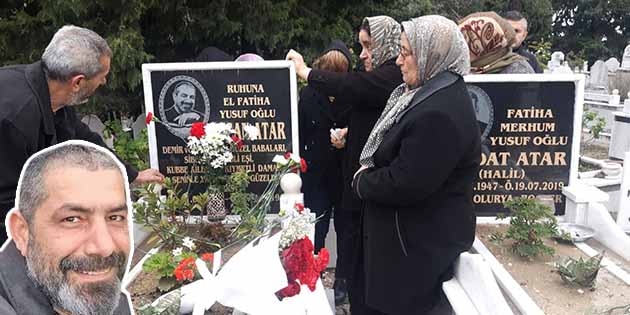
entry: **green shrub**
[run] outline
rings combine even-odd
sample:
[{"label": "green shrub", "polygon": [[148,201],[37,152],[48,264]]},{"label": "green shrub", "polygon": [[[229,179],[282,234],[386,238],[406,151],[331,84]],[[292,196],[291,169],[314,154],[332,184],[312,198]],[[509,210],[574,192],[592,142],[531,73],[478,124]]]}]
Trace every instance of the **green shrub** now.
[{"label": "green shrub", "polygon": [[[559,234],[557,227],[557,221],[551,208],[534,199],[522,198],[519,197],[504,203],[505,207],[511,210],[510,225],[505,235],[499,236],[495,236],[494,239],[500,240],[504,238],[514,241],[511,246],[513,252],[524,258],[533,258],[541,254],[554,255],[554,249],[545,245],[543,239],[556,236]],[[506,217],[503,215],[498,215],[498,217]]]}]

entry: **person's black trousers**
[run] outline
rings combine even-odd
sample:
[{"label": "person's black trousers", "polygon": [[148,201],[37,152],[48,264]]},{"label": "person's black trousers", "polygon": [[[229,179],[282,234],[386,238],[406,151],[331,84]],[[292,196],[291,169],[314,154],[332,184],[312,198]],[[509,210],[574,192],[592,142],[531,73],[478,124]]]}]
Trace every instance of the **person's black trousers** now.
[{"label": "person's black trousers", "polygon": [[357,261],[357,257],[358,253],[355,246],[357,245],[360,231],[360,211],[354,211],[343,209],[335,209],[334,214],[334,224],[337,240],[337,258],[335,275],[336,279],[344,279],[349,280],[352,276],[354,265]]}]

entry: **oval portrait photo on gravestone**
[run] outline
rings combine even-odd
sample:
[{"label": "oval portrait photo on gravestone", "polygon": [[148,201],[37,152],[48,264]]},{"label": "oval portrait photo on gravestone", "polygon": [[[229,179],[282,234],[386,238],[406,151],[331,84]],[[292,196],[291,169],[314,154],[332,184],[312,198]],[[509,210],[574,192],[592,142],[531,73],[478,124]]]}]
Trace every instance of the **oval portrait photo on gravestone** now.
[{"label": "oval portrait photo on gravestone", "polygon": [[165,83],[160,92],[158,104],[159,108],[159,118],[172,134],[186,140],[190,134],[190,130],[194,122],[208,122],[210,118],[210,103],[208,95],[203,86],[195,79],[189,76],[179,75],[170,79]]},{"label": "oval portrait photo on gravestone", "polygon": [[494,107],[490,98],[482,89],[476,86],[468,84],[467,87],[472,101],[476,116],[478,122],[481,135],[482,142],[486,139],[489,134],[493,124],[494,118]]}]

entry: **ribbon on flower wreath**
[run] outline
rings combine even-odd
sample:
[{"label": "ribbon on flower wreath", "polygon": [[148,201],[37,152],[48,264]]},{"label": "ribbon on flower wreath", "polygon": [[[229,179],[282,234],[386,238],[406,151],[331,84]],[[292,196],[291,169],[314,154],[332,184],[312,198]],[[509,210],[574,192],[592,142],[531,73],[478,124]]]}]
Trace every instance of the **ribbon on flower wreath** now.
[{"label": "ribbon on flower wreath", "polygon": [[225,306],[231,307],[250,314],[261,314],[261,310],[269,310],[268,314],[281,314],[274,311],[279,308],[279,301],[275,293],[287,285],[286,275],[278,255],[279,233],[270,238],[259,238],[249,243],[231,258],[218,273],[219,266],[216,253],[213,263],[213,269],[211,273],[202,260],[196,259],[196,265],[202,278],[181,288],[181,296],[180,313],[187,313],[191,311],[193,315],[202,315],[217,302]]},{"label": "ribbon on flower wreath", "polygon": [[311,292],[304,284],[300,294],[279,300],[275,293],[288,286],[287,275],[278,254],[278,250],[282,233],[277,233],[273,236],[268,238],[259,238],[249,243],[237,253],[219,270],[216,259],[213,264],[213,271],[210,272],[203,261],[198,259],[196,263],[199,272],[203,279],[199,280],[181,288],[181,296],[180,313],[187,313],[191,311],[193,315],[202,315],[217,302],[225,306],[234,308],[244,313],[256,315],[284,315],[307,314],[333,314],[329,304],[321,279],[317,280],[316,290]]}]

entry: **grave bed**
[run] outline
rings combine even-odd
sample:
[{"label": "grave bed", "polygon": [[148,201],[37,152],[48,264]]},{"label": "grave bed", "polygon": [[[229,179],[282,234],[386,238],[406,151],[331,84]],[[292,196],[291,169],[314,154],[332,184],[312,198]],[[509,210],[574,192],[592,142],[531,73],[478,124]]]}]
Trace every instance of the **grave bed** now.
[{"label": "grave bed", "polygon": [[[505,233],[509,225],[503,225],[479,224],[477,228],[477,238],[481,241],[517,282],[543,311],[548,315],[585,314],[599,314],[614,307],[630,304],[630,287],[603,267],[599,271],[594,290],[572,287],[563,282],[558,274],[554,272],[553,263],[563,256],[569,256],[575,258],[588,258],[582,251],[572,244],[559,243],[553,240],[546,240],[545,244],[553,248],[556,252],[553,257],[547,256],[538,257],[530,261],[519,257],[511,251],[509,239],[501,243],[490,242],[490,235],[496,232]],[[618,259],[608,254],[604,256],[613,259],[624,271],[630,271],[630,262]],[[625,313],[610,313],[612,315]]]},{"label": "grave bed", "polygon": [[[139,308],[143,306],[151,303],[161,296],[167,293],[157,290],[159,277],[155,273],[142,271],[134,273],[134,269],[142,269],[141,263],[154,252],[159,251],[170,251],[170,249],[161,249],[159,239],[155,234],[151,233],[135,248],[131,262],[132,271],[130,274],[132,278],[127,286],[127,290],[131,298],[133,308],[135,313],[140,315]],[[233,314],[233,309],[228,307],[223,306],[216,302],[213,307],[205,312],[206,315],[229,315]],[[240,250],[247,243],[243,241],[222,251],[222,257],[223,263],[227,262],[230,258]],[[193,224],[188,227],[188,234],[192,237],[198,237],[198,225]]]},{"label": "grave bed", "polygon": [[[136,314],[140,314],[139,308],[143,306],[151,303],[161,296],[167,293],[158,291],[158,283],[159,277],[154,273],[142,271],[134,272],[134,270],[141,270],[143,261],[150,257],[152,252],[166,251],[160,247],[159,238],[151,232],[144,240],[137,245],[131,259],[131,271],[128,275],[130,279],[126,288],[131,298],[133,310]],[[224,306],[219,303],[215,303],[212,308],[206,311],[204,315],[229,315],[236,314],[233,308]],[[245,245],[248,243],[244,241],[240,241],[239,243],[227,249],[222,250],[222,260],[224,264]],[[328,268],[322,275],[322,283],[326,289],[332,289],[334,282],[335,272],[334,268]],[[337,305],[336,314],[349,314],[349,304]],[[191,236],[198,230],[198,225],[191,225],[189,228],[189,233],[193,233]]]}]

